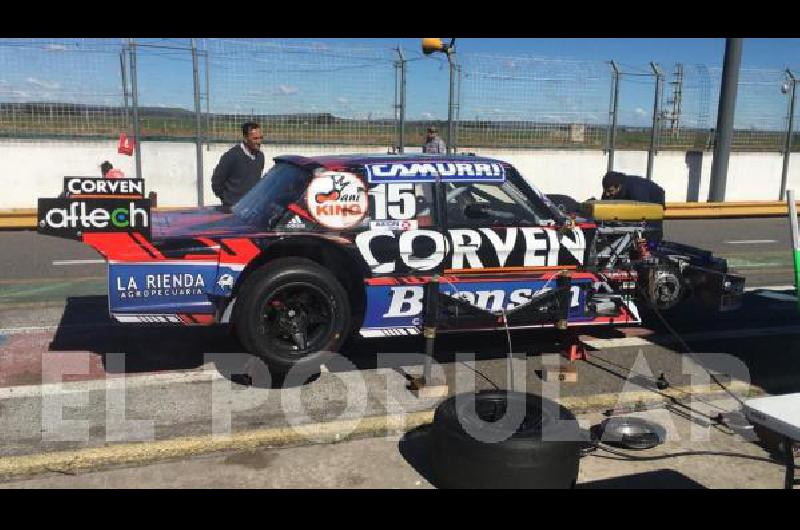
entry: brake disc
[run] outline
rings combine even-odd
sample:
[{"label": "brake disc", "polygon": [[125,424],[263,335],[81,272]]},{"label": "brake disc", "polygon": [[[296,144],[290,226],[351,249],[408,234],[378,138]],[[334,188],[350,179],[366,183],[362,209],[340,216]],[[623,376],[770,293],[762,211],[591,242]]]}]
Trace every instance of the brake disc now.
[{"label": "brake disc", "polygon": [[648,292],[652,303],[660,310],[668,310],[677,305],[681,298],[682,292],[682,287],[680,279],[675,271],[667,269],[656,269],[651,275]]}]

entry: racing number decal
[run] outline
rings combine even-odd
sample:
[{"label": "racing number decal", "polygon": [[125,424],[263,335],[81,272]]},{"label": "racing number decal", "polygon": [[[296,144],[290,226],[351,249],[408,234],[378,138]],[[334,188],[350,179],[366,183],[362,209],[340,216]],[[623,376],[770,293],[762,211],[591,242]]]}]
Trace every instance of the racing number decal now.
[{"label": "racing number decal", "polygon": [[413,183],[396,183],[394,184],[378,184],[371,187],[369,193],[373,200],[374,209],[373,220],[406,220],[413,219],[416,215],[416,203]]}]

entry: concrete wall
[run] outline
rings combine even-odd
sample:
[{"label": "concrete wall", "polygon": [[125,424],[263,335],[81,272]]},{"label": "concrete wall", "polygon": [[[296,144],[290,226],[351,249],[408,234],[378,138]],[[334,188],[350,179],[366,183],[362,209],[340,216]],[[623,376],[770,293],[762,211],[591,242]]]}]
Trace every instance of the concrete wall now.
[{"label": "concrete wall", "polygon": [[[4,192],[0,197],[0,208],[18,208],[35,207],[37,197],[56,197],[61,189],[63,176],[100,175],[99,165],[106,159],[129,176],[135,175],[134,158],[116,153],[116,141],[79,142],[69,141],[0,140],[0,179]],[[600,180],[606,168],[607,156],[601,151],[579,150],[537,150],[483,149],[464,147],[463,149],[510,162],[545,193],[568,194],[581,201],[601,194]],[[144,142],[142,146],[142,169],[148,191],[157,191],[160,206],[196,206],[196,153],[194,144],[178,142]],[[706,201],[708,193],[712,157],[709,151],[698,157],[683,152],[661,151],[654,161],[654,180],[665,188],[668,201]],[[782,160],[781,153],[733,153],[730,158],[726,200],[776,200],[779,191]],[[267,159],[283,154],[315,155],[319,154],[386,153],[385,147],[268,145],[263,147]],[[618,151],[615,155],[615,169],[628,173],[644,175],[647,161],[647,151]],[[221,155],[230,145],[216,144],[203,148],[206,205],[218,202],[211,191],[210,176]],[[789,171],[788,188],[800,189],[800,160],[795,160]]]}]

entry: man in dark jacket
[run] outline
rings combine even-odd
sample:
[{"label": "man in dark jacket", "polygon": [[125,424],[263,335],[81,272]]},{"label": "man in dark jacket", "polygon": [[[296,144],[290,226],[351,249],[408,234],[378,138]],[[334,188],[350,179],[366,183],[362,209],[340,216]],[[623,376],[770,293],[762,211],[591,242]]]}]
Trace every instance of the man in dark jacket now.
[{"label": "man in dark jacket", "polygon": [[248,122],[242,125],[243,139],[242,143],[228,150],[221,158],[212,175],[212,189],[214,193],[222,202],[223,210],[227,212],[259,181],[263,173],[265,162],[264,154],[260,151],[260,147],[263,137],[259,123]]},{"label": "man in dark jacket", "polygon": [[657,203],[665,206],[665,190],[652,181],[639,176],[629,175],[620,172],[610,171],[604,177],[602,182],[603,190],[602,200],[629,200],[643,202]]},{"label": "man in dark jacket", "polygon": [[[628,200],[660,204],[665,207],[665,190],[652,181],[639,176],[629,175],[620,172],[610,171],[603,178],[602,184],[603,188],[602,200]],[[646,225],[649,233],[647,240],[658,241],[663,240],[663,221],[648,221]]]}]

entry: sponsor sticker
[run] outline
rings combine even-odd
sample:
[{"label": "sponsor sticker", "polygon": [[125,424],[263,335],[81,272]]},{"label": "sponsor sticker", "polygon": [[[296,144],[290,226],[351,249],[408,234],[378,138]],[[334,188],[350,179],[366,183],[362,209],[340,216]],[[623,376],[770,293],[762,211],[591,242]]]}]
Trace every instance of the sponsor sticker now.
[{"label": "sponsor sticker", "polygon": [[113,316],[118,322],[123,323],[166,324],[181,324],[182,320],[175,314],[134,314],[114,313]]},{"label": "sponsor sticker", "polygon": [[86,195],[132,195],[144,197],[145,190],[144,179],[130,178],[115,178],[111,179],[95,177],[64,177],[64,193],[71,196]]},{"label": "sponsor sticker", "polygon": [[418,230],[418,225],[417,220],[413,219],[407,220],[398,220],[389,219],[385,220],[370,221],[370,230],[382,230],[399,231]]},{"label": "sponsor sticker", "polygon": [[57,199],[38,199],[37,220],[37,232],[42,234],[77,239],[85,232],[139,232],[149,239],[150,233],[150,199],[82,199],[78,198],[66,199]]},{"label": "sponsor sticker", "polygon": [[[522,266],[533,267],[583,264],[586,238],[582,230],[578,228],[573,229],[570,234],[559,234],[555,231],[540,227],[508,227],[501,232],[490,228],[468,229],[448,229],[445,233],[413,227],[397,235],[392,228],[376,228],[372,225],[370,230],[359,233],[355,239],[356,246],[372,272],[377,274],[394,273],[405,267],[415,270],[432,270],[444,262],[447,269],[480,269],[488,267]],[[392,219],[384,222],[397,222]]]},{"label": "sponsor sticker", "polygon": [[368,195],[364,185],[360,178],[352,173],[332,171],[326,171],[319,174],[312,180],[307,190],[306,200],[309,213],[322,225],[334,229],[343,229],[352,227],[361,222],[368,210]]},{"label": "sponsor sticker", "polygon": [[227,273],[220,276],[217,282],[217,284],[221,290],[225,291],[226,290],[232,290],[234,286],[234,279],[232,275]]},{"label": "sponsor sticker", "polygon": [[[452,298],[462,300],[482,310],[498,313],[504,310],[510,311],[528,303],[536,296],[552,288],[545,279],[527,279],[525,280],[459,282],[455,284],[439,283],[439,291]],[[397,328],[421,325],[424,308],[424,285],[419,285],[367,286],[367,307],[362,328]],[[574,320],[584,318],[587,292],[591,285],[591,279],[574,279],[571,288],[569,318]]]},{"label": "sponsor sticker", "polygon": [[[109,303],[112,311],[126,311],[148,313],[160,313],[164,311],[189,311],[194,312],[198,309],[211,306],[209,295],[214,293],[214,288],[221,283],[227,283],[224,278],[226,274],[217,275],[217,267],[212,265],[181,264],[159,265],[120,264],[109,265]],[[226,295],[231,291],[223,291]]]},{"label": "sponsor sticker", "polygon": [[437,178],[443,182],[505,182],[505,169],[502,164],[481,162],[439,162],[421,161],[419,162],[371,164],[365,165],[369,183],[416,182],[435,182]]},{"label": "sponsor sticker", "polygon": [[[130,275],[126,277],[116,276],[115,294],[120,299],[137,299],[155,297],[204,296],[206,284],[202,274],[198,273],[147,273],[142,276]],[[221,277],[220,283],[225,278]]]},{"label": "sponsor sticker", "polygon": [[306,226],[302,219],[297,214],[285,224],[285,228],[300,229],[305,229]]}]

